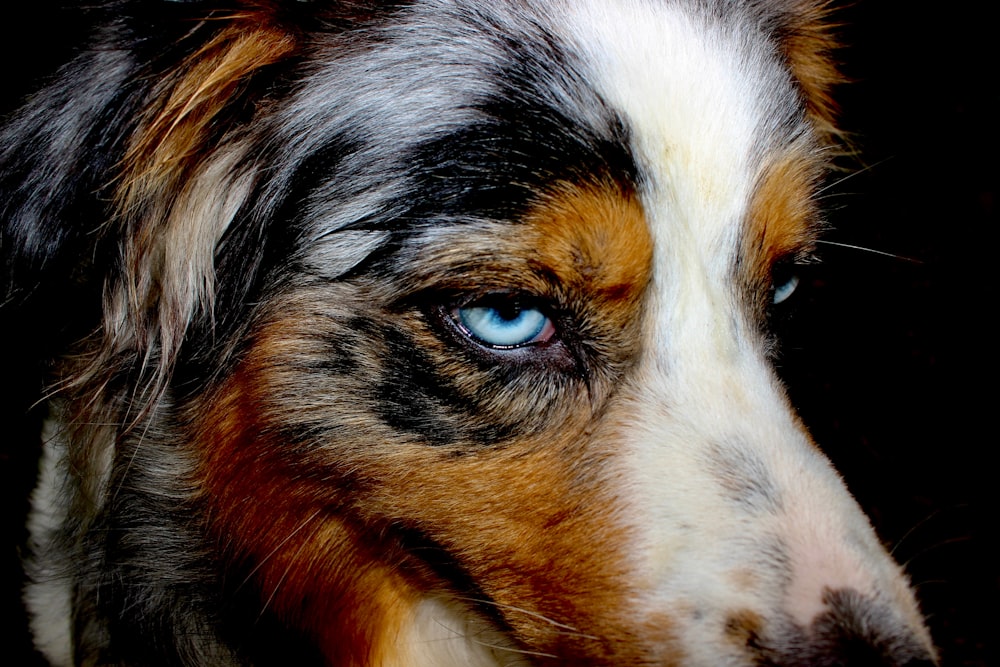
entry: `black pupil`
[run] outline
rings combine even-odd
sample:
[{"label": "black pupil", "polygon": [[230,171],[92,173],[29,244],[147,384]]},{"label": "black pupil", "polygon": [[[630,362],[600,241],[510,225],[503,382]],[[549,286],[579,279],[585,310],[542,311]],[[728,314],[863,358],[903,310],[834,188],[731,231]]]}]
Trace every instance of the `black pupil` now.
[{"label": "black pupil", "polygon": [[520,304],[515,301],[505,301],[494,304],[491,306],[502,320],[509,322],[518,319],[522,311]]}]

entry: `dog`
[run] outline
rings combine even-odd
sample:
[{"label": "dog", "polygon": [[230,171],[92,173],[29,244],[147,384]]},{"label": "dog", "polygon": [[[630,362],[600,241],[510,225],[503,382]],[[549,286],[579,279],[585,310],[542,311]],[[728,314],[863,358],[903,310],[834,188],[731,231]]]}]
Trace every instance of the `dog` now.
[{"label": "dog", "polygon": [[931,665],[938,659],[909,583],[791,407],[772,367],[775,344],[767,322],[794,287],[794,266],[809,260],[823,222],[816,198],[839,140],[831,91],[839,83],[827,7],[822,0],[408,0],[399,2],[117,1],[92,9],[92,40],[5,124],[0,148],[4,289],[2,313],[15,379],[46,412],[38,486],[32,498],[26,600],[36,646],[53,665],[365,665],[422,667],[573,664],[694,666]]}]

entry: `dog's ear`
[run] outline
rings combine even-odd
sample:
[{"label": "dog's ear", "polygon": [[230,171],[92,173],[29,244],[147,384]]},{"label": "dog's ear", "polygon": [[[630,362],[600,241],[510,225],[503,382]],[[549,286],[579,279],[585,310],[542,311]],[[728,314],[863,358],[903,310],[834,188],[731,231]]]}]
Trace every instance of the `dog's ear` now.
[{"label": "dog's ear", "polygon": [[[142,367],[152,389],[167,374],[191,320],[212,303],[215,247],[252,188],[253,166],[246,162],[242,130],[265,101],[275,67],[293,51],[298,34],[277,2],[229,3],[228,9],[216,9],[218,3],[188,2],[124,5],[88,47],[4,129],[0,139],[0,211],[2,215],[0,324],[30,323],[32,330],[18,336],[19,342],[39,347],[36,357],[49,357],[86,335],[89,368],[75,373],[79,383],[107,376],[124,363]],[[54,336],[48,330],[62,327],[73,321],[74,329]]]},{"label": "dog's ear", "polygon": [[182,340],[187,324],[200,308],[211,308],[215,248],[250,190],[254,174],[242,160],[244,151],[239,128],[250,119],[267,85],[256,80],[259,74],[283,60],[295,46],[295,35],[281,25],[270,8],[250,5],[225,13],[211,14],[185,37],[196,41],[187,54],[165,71],[157,73],[139,122],[128,140],[114,199],[123,239],[123,275],[129,277],[127,289],[118,292],[111,312],[119,321],[110,325],[120,330],[130,322],[142,323],[153,303],[153,332],[135,331],[140,339],[149,332],[158,337],[161,363],[168,363]]}]

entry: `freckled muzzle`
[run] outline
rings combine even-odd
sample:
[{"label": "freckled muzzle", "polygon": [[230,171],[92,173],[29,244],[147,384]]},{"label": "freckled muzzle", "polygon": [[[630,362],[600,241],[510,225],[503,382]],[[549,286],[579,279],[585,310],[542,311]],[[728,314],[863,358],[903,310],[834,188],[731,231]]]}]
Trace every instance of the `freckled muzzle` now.
[{"label": "freckled muzzle", "polygon": [[[603,437],[619,442],[623,495],[633,543],[623,548],[622,558],[630,564],[637,585],[636,628],[650,628],[648,643],[660,664],[802,666],[933,665],[937,658],[907,580],[879,542],[867,518],[792,411],[766,361],[738,345],[714,347],[726,334],[698,335],[716,323],[689,310],[686,326],[675,327],[672,341],[685,341],[681,351],[662,345],[650,345],[609,415]],[[663,639],[653,628],[670,626],[673,639],[657,649]],[[666,329],[653,313],[648,331]],[[660,310],[674,316],[678,308]]]}]

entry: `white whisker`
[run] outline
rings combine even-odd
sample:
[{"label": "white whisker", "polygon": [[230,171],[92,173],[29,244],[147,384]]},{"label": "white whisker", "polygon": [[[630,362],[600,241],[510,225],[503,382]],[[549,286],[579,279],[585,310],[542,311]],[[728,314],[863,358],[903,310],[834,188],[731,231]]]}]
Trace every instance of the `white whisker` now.
[{"label": "white whisker", "polygon": [[[473,643],[479,646],[499,651],[521,655],[550,658],[557,659],[558,655],[542,652],[515,648],[481,640],[470,634],[461,632],[454,628],[440,621],[435,621],[436,625],[453,634],[454,636]],[[448,641],[451,639],[443,637],[431,641]]]},{"label": "white whisker", "polygon": [[921,260],[896,254],[878,250],[862,246],[825,240],[818,240],[817,243],[827,245],[849,249],[857,250],[869,253],[918,264],[924,264]]},{"label": "white whisker", "polygon": [[457,600],[479,604],[485,604],[515,612],[541,620],[555,627],[567,630],[574,636],[595,640],[600,638],[583,633],[578,629],[567,624],[561,623],[542,614],[525,609],[519,607],[490,600],[457,597]]},{"label": "white whisker", "polygon": [[891,156],[872,164],[867,165],[831,182],[817,190],[815,194],[818,196],[828,192],[830,190],[839,186],[845,182],[869,171],[873,170],[891,160]]},{"label": "white whisker", "polygon": [[247,575],[244,580],[237,588],[241,588],[247,584],[256,572],[260,570],[267,561],[280,551],[283,546],[308,525],[320,514],[321,510],[319,508],[307,517],[293,530],[284,538],[266,555],[261,559]]}]

